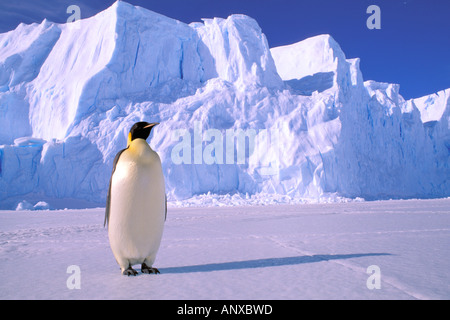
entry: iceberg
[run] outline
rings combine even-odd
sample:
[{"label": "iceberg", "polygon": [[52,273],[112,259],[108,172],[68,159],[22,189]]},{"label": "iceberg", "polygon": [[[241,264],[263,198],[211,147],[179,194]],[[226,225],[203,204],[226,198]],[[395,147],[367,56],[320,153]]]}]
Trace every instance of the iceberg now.
[{"label": "iceberg", "polygon": [[210,193],[217,195],[235,194],[280,199],[299,199],[362,198],[366,199],[450,197],[450,133],[449,89],[423,97],[406,101],[399,93],[399,85],[364,80],[359,67],[359,58],[347,59],[339,44],[329,35],[319,35],[288,46],[269,48],[267,40],[257,22],[246,15],[232,15],[227,18],[215,18],[187,24],[118,0],[108,9],[90,18],[67,24],[57,24],[44,20],[41,24],[19,25],[16,29],[0,35],[0,196],[0,208],[13,209],[22,204],[44,201],[51,208],[73,207],[77,201],[86,206],[104,206],[114,155],[125,146],[129,128],[136,121],[160,122],[148,142],[161,156],[169,201],[180,201]]}]

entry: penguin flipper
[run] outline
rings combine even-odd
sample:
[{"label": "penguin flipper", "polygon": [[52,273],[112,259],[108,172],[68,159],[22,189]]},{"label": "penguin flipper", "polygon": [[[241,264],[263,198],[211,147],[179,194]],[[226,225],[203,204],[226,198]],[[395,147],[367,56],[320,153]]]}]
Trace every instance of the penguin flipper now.
[{"label": "penguin flipper", "polygon": [[104,227],[108,224],[109,220],[110,211],[111,195],[111,190],[112,180],[117,164],[121,154],[126,150],[129,148],[125,148],[125,149],[120,150],[116,155],[113,162],[113,168],[109,184],[109,187],[107,197],[105,212]]}]

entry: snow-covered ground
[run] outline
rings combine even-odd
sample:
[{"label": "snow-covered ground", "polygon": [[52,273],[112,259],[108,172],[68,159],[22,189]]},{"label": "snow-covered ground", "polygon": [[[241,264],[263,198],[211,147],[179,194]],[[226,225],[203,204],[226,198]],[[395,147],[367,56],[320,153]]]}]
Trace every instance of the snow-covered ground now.
[{"label": "snow-covered ground", "polygon": [[[107,233],[103,226],[103,209],[44,211],[0,211],[0,299],[278,299],[450,299],[450,198],[434,200],[393,200],[389,201],[258,206],[245,206],[169,208],[162,244],[155,265],[162,273],[157,275],[122,276],[109,247]],[[80,289],[69,289],[67,285],[76,273],[67,273],[68,266],[79,266]],[[366,286],[379,274],[366,272],[369,266],[379,266],[381,289],[370,289]]]}]

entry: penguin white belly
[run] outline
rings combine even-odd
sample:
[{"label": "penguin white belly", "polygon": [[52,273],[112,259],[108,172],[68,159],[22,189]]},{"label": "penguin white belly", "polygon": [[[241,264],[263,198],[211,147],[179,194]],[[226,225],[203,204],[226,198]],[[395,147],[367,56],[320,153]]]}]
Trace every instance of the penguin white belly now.
[{"label": "penguin white belly", "polygon": [[126,151],[121,155],[111,182],[111,198],[109,224],[108,231],[111,248],[116,259],[122,270],[126,269],[131,265],[146,262],[150,267],[153,263],[161,241],[165,217],[165,184],[159,157],[147,144],[148,151],[143,145],[143,152]]}]

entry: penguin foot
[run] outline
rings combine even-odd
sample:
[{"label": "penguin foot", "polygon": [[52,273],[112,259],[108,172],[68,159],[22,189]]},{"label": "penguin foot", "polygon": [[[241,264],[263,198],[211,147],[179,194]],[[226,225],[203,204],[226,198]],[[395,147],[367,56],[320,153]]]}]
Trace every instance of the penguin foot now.
[{"label": "penguin foot", "polygon": [[156,268],[150,267],[145,264],[146,263],[142,263],[141,270],[142,273],[149,274],[158,274],[161,272]]},{"label": "penguin foot", "polygon": [[125,275],[129,276],[133,275],[131,276],[135,276],[139,273],[131,267],[131,265],[127,268],[129,269],[124,270],[122,274]]}]

